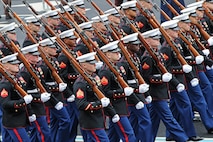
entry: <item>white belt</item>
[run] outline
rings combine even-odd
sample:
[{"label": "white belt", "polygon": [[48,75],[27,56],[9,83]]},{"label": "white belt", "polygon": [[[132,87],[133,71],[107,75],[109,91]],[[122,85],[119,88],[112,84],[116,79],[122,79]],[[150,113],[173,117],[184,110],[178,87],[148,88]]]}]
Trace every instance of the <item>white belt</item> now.
[{"label": "white belt", "polygon": [[56,85],[56,82],[45,82],[46,85],[50,85],[51,86]]},{"label": "white belt", "polygon": [[27,90],[27,93],[30,94],[34,93],[38,93],[38,89],[33,89],[31,90]]},{"label": "white belt", "polygon": [[135,79],[131,79],[133,80],[127,80],[128,84],[133,84],[137,83]]}]

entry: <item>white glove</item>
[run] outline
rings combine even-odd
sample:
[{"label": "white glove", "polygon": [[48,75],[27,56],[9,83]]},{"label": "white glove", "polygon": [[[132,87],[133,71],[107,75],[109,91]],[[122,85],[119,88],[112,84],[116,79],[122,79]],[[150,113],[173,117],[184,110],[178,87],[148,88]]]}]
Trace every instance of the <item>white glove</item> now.
[{"label": "white glove", "polygon": [[211,67],[207,65],[206,68],[208,70],[212,70],[213,68],[213,66],[211,66]]},{"label": "white glove", "polygon": [[63,107],[63,103],[62,102],[58,102],[54,107],[56,108],[54,109],[61,110]]},{"label": "white glove", "polygon": [[96,64],[96,69],[98,70],[103,66],[103,62],[99,61],[98,62],[94,64]]},{"label": "white glove", "polygon": [[67,85],[66,83],[59,83],[59,92],[62,92],[66,89]]},{"label": "white glove", "polygon": [[210,37],[207,41],[210,47],[211,46],[213,45],[213,37]]},{"label": "white glove", "polygon": [[205,49],[203,50],[202,51],[205,56],[208,56],[210,53],[209,49]]},{"label": "white glove", "polygon": [[125,87],[124,90],[125,96],[131,96],[129,95],[133,94],[134,90],[132,87]]},{"label": "white glove", "polygon": [[168,72],[166,74],[165,72],[162,76],[162,81],[165,82],[169,82],[172,78],[172,74]]},{"label": "white glove", "polygon": [[136,109],[140,109],[144,108],[144,103],[140,101],[135,105]]},{"label": "white glove", "polygon": [[119,115],[117,114],[112,117],[112,122],[115,123],[119,121],[120,119]]},{"label": "white glove", "polygon": [[204,57],[200,55],[195,57],[196,64],[200,64],[204,61]]},{"label": "white glove", "polygon": [[32,95],[27,95],[23,97],[24,100],[26,104],[32,103],[31,102],[33,99]]},{"label": "white glove", "polygon": [[50,98],[51,94],[49,93],[45,92],[41,94],[41,101],[43,102],[47,102]]},{"label": "white glove", "polygon": [[178,92],[183,92],[181,91],[185,90],[185,88],[184,84],[180,83],[176,86],[176,88]]},{"label": "white glove", "polygon": [[149,89],[149,85],[145,83],[144,84],[140,84],[139,87],[139,93],[144,93],[148,91]]},{"label": "white glove", "polygon": [[110,102],[109,98],[105,97],[100,100],[102,105],[102,107],[107,107],[108,106]]},{"label": "white glove", "polygon": [[196,78],[192,79],[190,82],[192,87],[194,87],[198,85],[199,84],[199,80]]},{"label": "white glove", "polygon": [[36,120],[36,116],[37,115],[33,114],[32,115],[28,117],[30,122],[34,122]]},{"label": "white glove", "polygon": [[150,95],[145,98],[145,99],[148,104],[152,102],[152,97]]},{"label": "white glove", "polygon": [[75,95],[71,95],[71,96],[67,98],[67,102],[71,102],[75,101]]},{"label": "white glove", "polygon": [[192,66],[188,65],[187,63],[185,66],[184,64],[182,68],[184,73],[188,73],[192,71]]}]

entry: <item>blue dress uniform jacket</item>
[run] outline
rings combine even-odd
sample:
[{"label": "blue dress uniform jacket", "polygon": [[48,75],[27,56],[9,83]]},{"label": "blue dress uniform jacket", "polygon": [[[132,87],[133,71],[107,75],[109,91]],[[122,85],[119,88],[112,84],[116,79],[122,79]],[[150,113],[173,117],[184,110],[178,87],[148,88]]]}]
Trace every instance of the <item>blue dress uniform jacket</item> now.
[{"label": "blue dress uniform jacket", "polygon": [[162,82],[162,75],[161,75],[159,70],[156,66],[156,64],[150,56],[143,56],[141,60],[142,70],[142,74],[145,81],[146,82],[150,85],[150,95],[152,96],[153,100],[156,100],[169,99],[170,97],[168,93],[167,87],[167,83]]},{"label": "blue dress uniform jacket", "polygon": [[27,114],[27,108],[25,102],[16,91],[11,84],[11,83],[6,80],[4,80],[0,82],[0,88],[1,94],[0,101],[3,111],[3,117],[2,122],[4,127],[9,128],[22,127],[26,127],[29,122]]},{"label": "blue dress uniform jacket", "polygon": [[[98,73],[101,79],[101,83],[103,87],[103,91],[105,92],[106,97],[108,97],[109,98],[112,105],[116,111],[119,115],[128,115],[127,101],[127,97],[125,95],[123,91],[123,87],[122,89],[119,84],[116,80],[113,74],[110,70],[106,65],[102,65],[104,66],[99,70],[99,73]],[[122,74],[122,70],[125,71],[122,68],[121,72]]]},{"label": "blue dress uniform jacket", "polygon": [[[77,106],[79,110],[79,120],[80,126],[81,128],[86,130],[97,129],[103,129],[104,127],[104,114],[102,106],[100,100],[99,100],[89,84],[86,82],[82,76],[79,76],[79,77],[75,82],[73,86],[73,90],[75,95],[76,95],[76,99],[75,99]],[[93,77],[96,76],[95,74]]]}]

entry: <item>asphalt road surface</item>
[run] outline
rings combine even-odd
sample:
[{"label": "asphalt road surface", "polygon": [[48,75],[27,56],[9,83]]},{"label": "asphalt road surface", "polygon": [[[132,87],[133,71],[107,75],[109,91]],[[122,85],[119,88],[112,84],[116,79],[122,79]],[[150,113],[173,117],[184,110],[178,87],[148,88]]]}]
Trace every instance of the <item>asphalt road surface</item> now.
[{"label": "asphalt road surface", "polygon": [[[32,15],[32,14],[25,6],[22,2],[22,0],[12,0],[12,9],[22,18]],[[204,142],[205,141],[213,142],[213,134],[208,134],[201,121],[199,121],[199,116],[196,115],[196,119],[197,119],[194,123],[198,136],[201,136],[205,138],[206,139],[202,141]],[[38,13],[42,13],[50,8],[42,1],[40,0],[27,0],[27,1]],[[0,23],[0,27],[1,27],[9,23],[13,22],[13,20],[5,20],[5,17],[2,4],[0,1],[0,16],[1,14]],[[111,8],[111,6],[104,0],[92,0],[104,11]],[[163,124],[161,123],[158,133],[158,137],[157,137],[156,141],[165,141],[165,128]],[[92,7],[90,3],[89,3],[85,0],[86,7],[91,9],[88,11],[87,12],[87,16],[89,19],[95,16],[97,16],[97,14],[93,7]],[[25,37],[25,34],[23,33],[17,27],[17,31],[18,39],[22,46],[22,43]],[[185,3],[187,4],[191,3],[196,1],[194,0],[185,0]],[[77,141],[82,141],[82,139],[80,135],[76,140]],[[155,11],[157,19],[159,20],[159,13]],[[160,1],[158,0],[154,0],[155,3],[159,5]],[[55,1],[51,1],[51,3],[56,4],[56,2]],[[59,0],[57,1],[60,2]]]}]

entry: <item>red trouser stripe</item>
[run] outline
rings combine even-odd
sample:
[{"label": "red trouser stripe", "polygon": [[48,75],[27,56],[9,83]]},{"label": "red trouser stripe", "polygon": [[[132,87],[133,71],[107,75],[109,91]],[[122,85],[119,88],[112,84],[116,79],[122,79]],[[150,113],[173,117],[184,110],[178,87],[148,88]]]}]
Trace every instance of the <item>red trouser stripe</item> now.
[{"label": "red trouser stripe", "polygon": [[100,141],[96,134],[92,129],[91,132],[94,137],[95,137],[96,141],[96,142],[100,142]]},{"label": "red trouser stripe", "polygon": [[125,140],[125,142],[128,142],[128,138],[127,134],[126,134],[124,129],[120,121],[117,122],[117,123],[121,131],[124,136]]},{"label": "red trouser stripe", "polygon": [[16,129],[13,129],[14,134],[15,134],[18,139],[19,142],[22,142],[22,138],[21,137]]},{"label": "red trouser stripe", "polygon": [[36,120],[35,122],[37,129],[41,136],[41,142],[45,142],[44,134],[42,132],[40,126]]}]

